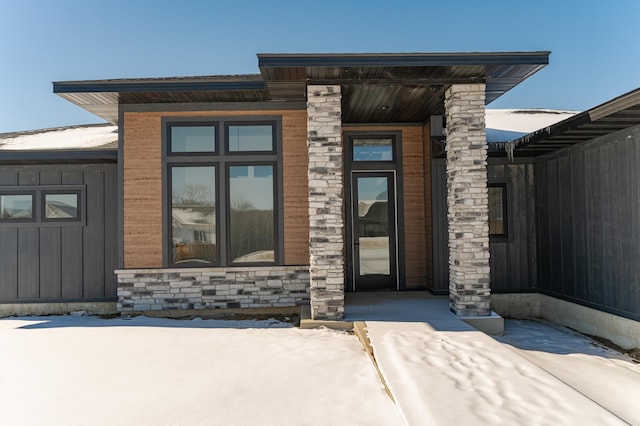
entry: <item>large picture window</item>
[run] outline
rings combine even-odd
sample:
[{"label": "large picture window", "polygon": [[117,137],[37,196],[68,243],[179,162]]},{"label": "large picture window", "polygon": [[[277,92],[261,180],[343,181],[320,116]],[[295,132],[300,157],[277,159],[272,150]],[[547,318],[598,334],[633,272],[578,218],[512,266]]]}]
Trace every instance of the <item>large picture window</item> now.
[{"label": "large picture window", "polygon": [[166,226],[168,237],[167,262],[169,266],[222,266],[281,263],[281,250],[279,246],[279,179],[280,164],[279,133],[279,120],[248,120],[222,119],[197,121],[192,119],[181,121],[165,118],[164,125],[167,215]]}]

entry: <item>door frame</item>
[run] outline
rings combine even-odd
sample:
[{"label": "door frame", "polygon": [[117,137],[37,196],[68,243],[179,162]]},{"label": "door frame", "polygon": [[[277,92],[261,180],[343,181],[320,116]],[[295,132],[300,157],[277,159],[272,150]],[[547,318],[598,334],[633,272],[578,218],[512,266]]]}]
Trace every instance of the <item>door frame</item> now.
[{"label": "door frame", "polygon": [[[399,290],[399,265],[398,248],[399,244],[398,231],[398,204],[396,192],[397,192],[397,172],[394,170],[373,171],[369,170],[352,170],[350,178],[351,194],[356,194],[356,196],[352,197],[350,208],[351,212],[350,217],[351,233],[349,240],[352,258],[351,267],[351,278],[354,291],[361,291],[357,287],[357,277],[359,254],[356,248],[356,230],[353,226],[354,221],[360,216],[357,212],[357,190],[353,185],[359,177],[383,177],[392,180],[386,184],[391,186],[391,191],[387,191],[388,197],[388,205],[392,203],[393,215],[388,217],[394,221],[390,224],[393,228],[390,234],[390,239],[389,244],[395,244],[390,254],[390,268],[393,272],[390,277],[395,277],[395,283],[394,290]],[[375,288],[367,288],[362,291],[375,291]],[[391,288],[382,288],[378,290],[391,290]]]},{"label": "door frame", "polygon": [[[397,280],[396,289],[401,291],[406,289],[405,273],[404,218],[402,156],[402,132],[398,130],[364,130],[362,131],[347,131],[343,132],[344,148],[344,179],[345,201],[345,263],[346,275],[345,290],[349,292],[356,291],[354,279],[354,267],[353,221],[352,172],[395,172],[396,240],[396,274]],[[375,138],[375,137],[386,138],[391,137],[393,141],[393,161],[373,161],[369,162],[361,161],[353,161],[353,139],[358,137]]]}]

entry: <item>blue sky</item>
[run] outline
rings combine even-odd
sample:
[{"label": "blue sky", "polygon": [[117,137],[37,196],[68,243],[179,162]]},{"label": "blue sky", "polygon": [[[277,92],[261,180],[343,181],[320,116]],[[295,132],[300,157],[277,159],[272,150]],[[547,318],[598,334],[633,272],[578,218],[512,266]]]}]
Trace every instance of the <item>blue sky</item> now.
[{"label": "blue sky", "polygon": [[640,86],[640,32],[638,28],[640,0],[594,1],[590,0],[522,1],[518,0],[378,1],[323,0],[309,1],[248,0],[216,1],[111,0],[107,1],[75,0],[0,0],[0,132],[102,122],[99,118],[52,94],[52,81],[252,73],[258,73],[256,53],[325,52],[446,52],[551,50],[550,65],[490,105],[494,108],[540,107],[584,110]]}]

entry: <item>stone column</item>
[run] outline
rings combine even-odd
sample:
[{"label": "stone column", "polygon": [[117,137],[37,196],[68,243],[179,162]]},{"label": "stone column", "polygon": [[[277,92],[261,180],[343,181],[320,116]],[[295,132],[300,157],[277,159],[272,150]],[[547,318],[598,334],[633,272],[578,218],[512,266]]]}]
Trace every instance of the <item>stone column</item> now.
[{"label": "stone column", "polygon": [[339,85],[310,85],[307,89],[307,108],[308,122],[307,129],[308,165],[310,260],[310,293],[311,315],[313,319],[342,319],[344,315],[344,242],[343,175],[343,163],[341,125],[341,93]]},{"label": "stone column", "polygon": [[450,309],[458,316],[483,316],[490,315],[490,278],[487,175],[487,148],[485,126],[485,84],[454,84],[446,91],[445,98],[447,136],[446,140],[448,201],[449,273]]}]

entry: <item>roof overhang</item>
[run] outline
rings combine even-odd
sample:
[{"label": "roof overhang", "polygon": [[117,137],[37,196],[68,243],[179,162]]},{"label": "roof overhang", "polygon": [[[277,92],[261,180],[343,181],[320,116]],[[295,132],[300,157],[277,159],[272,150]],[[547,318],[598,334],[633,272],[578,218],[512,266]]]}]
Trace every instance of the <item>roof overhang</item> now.
[{"label": "roof overhang", "polygon": [[640,124],[640,87],[600,105],[557,123],[506,143],[489,143],[489,151],[495,155],[507,155],[511,157],[534,157],[552,153],[558,150]]},{"label": "roof overhang", "polygon": [[549,51],[539,52],[458,53],[411,53],[395,54],[389,53],[345,54],[258,54],[259,75],[82,81],[54,82],[54,93],[115,124],[118,118],[118,104],[213,102],[268,102],[305,101],[307,84],[341,85],[343,92],[343,119],[344,123],[407,122],[425,122],[430,115],[443,113],[444,92],[451,84],[486,83],[486,104],[491,102],[548,64]]}]

